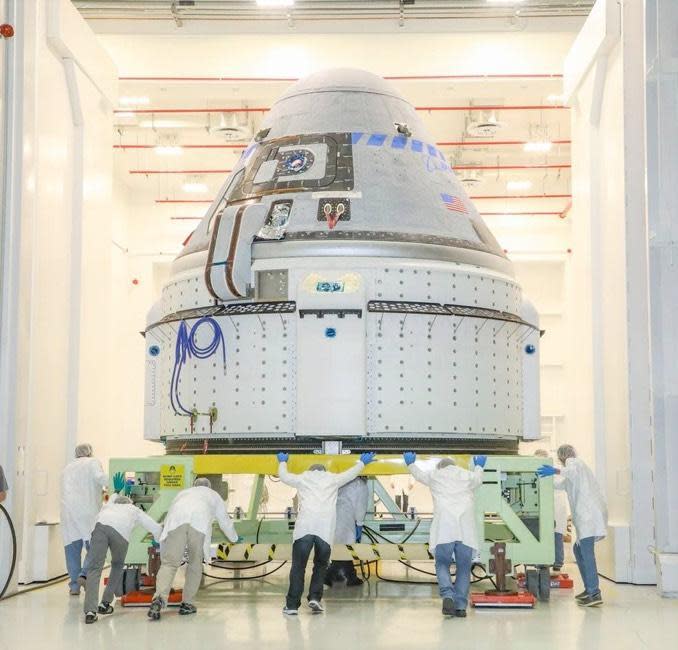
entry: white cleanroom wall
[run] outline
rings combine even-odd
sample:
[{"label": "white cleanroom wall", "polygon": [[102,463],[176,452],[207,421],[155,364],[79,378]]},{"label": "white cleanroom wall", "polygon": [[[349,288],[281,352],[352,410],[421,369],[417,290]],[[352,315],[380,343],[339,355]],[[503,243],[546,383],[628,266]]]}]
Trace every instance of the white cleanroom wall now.
[{"label": "white cleanroom wall", "polygon": [[645,76],[646,74],[647,204],[650,318],[651,322],[652,408],[654,459],[653,472],[656,539],[655,543],[658,584],[662,594],[678,597],[678,432],[678,364],[675,359],[678,348],[678,201],[676,193],[678,186],[678,52],[678,4],[673,0],[647,0]]},{"label": "white cleanroom wall", "polygon": [[[29,3],[8,2],[15,13],[16,43],[14,102],[21,107],[21,119],[14,124],[18,143],[6,165],[14,171],[11,188],[13,199],[4,219],[13,237],[3,237],[3,258],[7,268],[8,292],[3,293],[3,360],[8,351],[14,366],[3,368],[0,412],[9,423],[1,448],[11,469],[12,514],[21,536],[20,581],[44,579],[64,572],[59,531],[59,476],[77,441],[89,440],[103,458],[117,445],[121,409],[112,407],[112,387],[119,382],[112,332],[112,315],[123,307],[112,300],[111,246],[112,232],[112,108],[117,99],[117,70],[78,13],[67,0],[43,0]],[[48,565],[32,562],[34,557],[49,558]],[[50,531],[46,536],[35,534],[39,523],[41,532]]]},{"label": "white cleanroom wall", "polygon": [[[675,257],[676,116],[675,107],[676,76],[662,73],[667,61],[675,61],[676,3],[598,1],[565,62],[565,88],[572,106],[573,224],[573,252],[567,280],[570,345],[572,441],[594,467],[606,493],[610,516],[608,537],[600,546],[600,571],[619,582],[659,583],[662,594],[678,595],[678,550],[674,535],[678,521],[675,472],[666,468],[675,465],[676,387],[675,341],[677,305]],[[646,28],[648,36],[648,69],[644,69]],[[652,112],[645,118],[645,94]]]}]

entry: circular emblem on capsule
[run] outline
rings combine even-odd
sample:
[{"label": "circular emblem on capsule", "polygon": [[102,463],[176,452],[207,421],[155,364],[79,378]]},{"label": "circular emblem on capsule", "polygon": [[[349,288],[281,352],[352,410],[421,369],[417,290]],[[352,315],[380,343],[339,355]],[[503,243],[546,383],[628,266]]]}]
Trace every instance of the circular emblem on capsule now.
[{"label": "circular emblem on capsule", "polygon": [[312,152],[308,150],[293,150],[284,153],[281,162],[282,169],[288,174],[299,174],[308,170],[312,165],[314,161],[314,157]]},{"label": "circular emblem on capsule", "polygon": [[536,347],[532,344],[527,344],[525,348],[525,352],[528,354],[534,354],[536,351]]},{"label": "circular emblem on capsule", "polygon": [[328,338],[335,338],[336,336],[336,329],[331,327],[329,327],[325,329],[325,336]]},{"label": "circular emblem on capsule", "polygon": [[160,347],[157,345],[151,345],[149,348],[149,353],[150,355],[155,357],[159,355],[160,353]]}]

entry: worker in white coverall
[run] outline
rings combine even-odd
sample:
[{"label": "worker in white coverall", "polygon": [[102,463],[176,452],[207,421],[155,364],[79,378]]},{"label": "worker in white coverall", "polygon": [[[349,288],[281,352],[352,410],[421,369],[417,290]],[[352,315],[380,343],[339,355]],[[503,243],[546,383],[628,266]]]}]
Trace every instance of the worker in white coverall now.
[{"label": "worker in white coverall", "polygon": [[[338,489],[336,510],[337,516],[334,543],[350,545],[360,541],[364,519],[369,507],[368,501],[369,497],[369,491],[367,483],[367,477],[360,476]],[[353,560],[333,560],[330,565],[325,578],[325,584],[331,587],[334,582],[342,580],[342,575],[346,580],[347,586],[359,586],[364,583],[357,575]]]},{"label": "worker in white coverall", "polygon": [[313,571],[308,596],[308,605],[315,614],[324,611],[321,604],[324,580],[331,554],[331,545],[334,541],[336,525],[338,492],[341,487],[356,478],[365,466],[374,460],[375,453],[369,452],[363,453],[354,467],[342,473],[327,472],[323,464],[314,464],[306,471],[299,474],[290,473],[287,468],[288,453],[280,452],[277,456],[279,462],[278,475],[282,482],[297,489],[299,508],[293,535],[292,563],[289,588],[283,613],[290,615],[297,615],[304,589],[304,576],[310,553],[314,551]]},{"label": "worker in white coverall", "polygon": [[[125,481],[123,473],[117,473],[113,479],[115,492],[101,510],[97,518],[93,532],[87,557],[87,573],[84,608],[86,624],[91,624],[97,620],[97,613],[108,615],[113,613],[114,609],[112,603],[116,595],[122,595],[124,567],[130,536],[135,526],[140,525],[153,535],[156,540],[160,539],[162,526],[133,504],[130,498],[122,494],[125,489]],[[109,551],[111,555],[111,570],[101,603],[98,599],[102,571]]]},{"label": "worker in white coverall", "polygon": [[193,487],[184,490],[177,495],[169,507],[160,541],[161,545],[161,566],[156,579],[156,591],[148,613],[149,619],[159,620],[162,608],[167,604],[171,587],[177,571],[183,560],[185,551],[188,557],[182,602],[179,611],[180,616],[196,613],[197,609],[193,603],[202,579],[203,559],[209,563],[210,555],[212,524],[215,519],[226,537],[235,544],[239,538],[233,523],[227,512],[225,503],[217,492],[211,489],[211,484],[208,478],[197,478]]},{"label": "worker in white coverall", "polygon": [[[569,512],[567,494],[563,491],[557,489],[554,494],[554,542],[555,554],[554,563],[552,566],[553,571],[560,572],[564,563],[564,545],[565,539],[568,533],[567,529],[568,525]],[[549,454],[547,450],[539,449],[533,454],[537,457],[544,458],[549,458]],[[557,476],[554,480],[554,485],[564,480]]]},{"label": "worker in white coverall", "polygon": [[578,604],[586,607],[601,605],[603,601],[600,590],[595,553],[595,543],[605,537],[607,532],[607,507],[601,490],[592,471],[576,454],[575,448],[568,444],[558,447],[557,456],[563,466],[561,470],[550,465],[542,465],[537,471],[539,478],[558,475],[563,480],[554,482],[554,487],[567,492],[573,523],[578,537],[572,549],[584,584],[584,591],[576,596]]},{"label": "worker in white coverall", "polygon": [[92,457],[92,446],[88,444],[79,444],[75,450],[75,459],[63,469],[61,477],[61,528],[65,550],[66,565],[69,576],[69,584],[70,594],[75,596],[80,594],[80,587],[85,583],[86,567],[81,565],[83,545],[88,548],[91,535],[102,504],[102,489],[108,485],[108,478],[99,461]]},{"label": "worker in white coverall", "polygon": [[[416,456],[415,452],[405,452],[404,460],[414,478],[430,488],[433,500],[433,519],[430,531],[429,550],[434,556],[440,595],[443,600],[442,615],[465,617],[467,605],[473,557],[479,546],[474,503],[474,492],[482,483],[486,456],[473,456],[474,467],[472,471],[457,467],[453,459],[442,458],[433,469],[427,471],[415,464]],[[449,569],[453,562],[456,566],[456,577],[453,585]]]}]

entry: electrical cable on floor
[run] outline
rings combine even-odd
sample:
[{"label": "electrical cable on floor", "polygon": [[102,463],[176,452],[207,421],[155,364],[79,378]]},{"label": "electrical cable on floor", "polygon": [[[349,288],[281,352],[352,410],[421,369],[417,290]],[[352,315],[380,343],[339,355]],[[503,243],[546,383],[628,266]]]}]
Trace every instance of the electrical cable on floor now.
[{"label": "electrical cable on floor", "polygon": [[[391,544],[403,544],[410,539],[421,521],[419,520],[413,530],[405,537],[403,541],[397,543],[390,540],[376,531],[366,526],[362,530],[373,543],[377,543],[376,536]],[[376,577],[383,581],[401,584],[438,584],[427,581],[400,580],[385,578],[378,573],[378,566],[375,560],[375,573]],[[493,584],[496,590],[496,584],[491,575],[486,572],[484,576],[479,576],[474,572],[478,565],[472,565],[471,574],[475,579],[469,583],[476,584],[485,580],[489,580]],[[408,568],[421,573],[435,577],[436,573],[423,570],[416,567],[409,563],[402,560],[397,561]],[[455,573],[451,573],[452,578],[456,576],[456,566]],[[370,571],[368,562],[368,577]],[[362,562],[361,564],[361,572],[362,570]]]},{"label": "electrical cable on floor", "polygon": [[64,582],[70,579],[69,574],[63,574],[65,575],[57,576],[47,581],[39,583],[29,587],[18,590],[11,594],[4,597],[4,601],[5,600],[31,592],[53,586],[60,583]]},{"label": "electrical cable on floor", "polygon": [[[242,567],[238,566],[224,566],[215,562],[208,563],[208,566],[219,569],[235,571],[233,570],[247,570],[256,568],[267,565],[274,560],[266,560],[266,561],[256,564],[249,566]],[[231,561],[231,565],[237,562],[235,561]]]},{"label": "electrical cable on floor", "polygon": [[12,541],[12,551],[10,569],[6,582],[0,591],[0,599],[2,599],[9,586],[16,566],[17,554],[17,543],[16,534],[13,523],[8,511],[0,503],[0,510],[4,515],[7,520],[11,535]]},{"label": "electrical cable on floor", "polygon": [[282,561],[279,566],[266,573],[254,576],[234,577],[223,577],[211,575],[204,571],[202,572],[203,576],[216,580],[221,581],[243,581],[254,580],[264,578],[276,572],[286,565],[288,561]]}]

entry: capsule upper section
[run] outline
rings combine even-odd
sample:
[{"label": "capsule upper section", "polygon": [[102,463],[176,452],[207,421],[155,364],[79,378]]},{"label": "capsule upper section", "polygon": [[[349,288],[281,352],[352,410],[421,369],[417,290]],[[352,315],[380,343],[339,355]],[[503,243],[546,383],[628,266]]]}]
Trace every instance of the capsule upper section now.
[{"label": "capsule upper section", "polygon": [[372,255],[375,247],[383,246],[385,255],[397,255],[398,246],[406,246],[410,256],[413,245],[428,245],[431,256],[438,259],[443,248],[448,260],[455,250],[478,253],[472,262],[506,271],[509,266],[499,245],[483,222],[440,149],[434,143],[413,107],[382,79],[365,71],[343,69],[319,72],[293,85],[268,112],[254,141],[250,143],[183,254],[208,249],[214,218],[231,205],[259,203],[267,215],[254,243],[276,243],[259,249],[267,256],[286,255],[285,245],[302,242],[315,246],[314,251],[321,255],[324,247],[336,255],[338,242],[352,242],[357,248],[370,242]]}]

